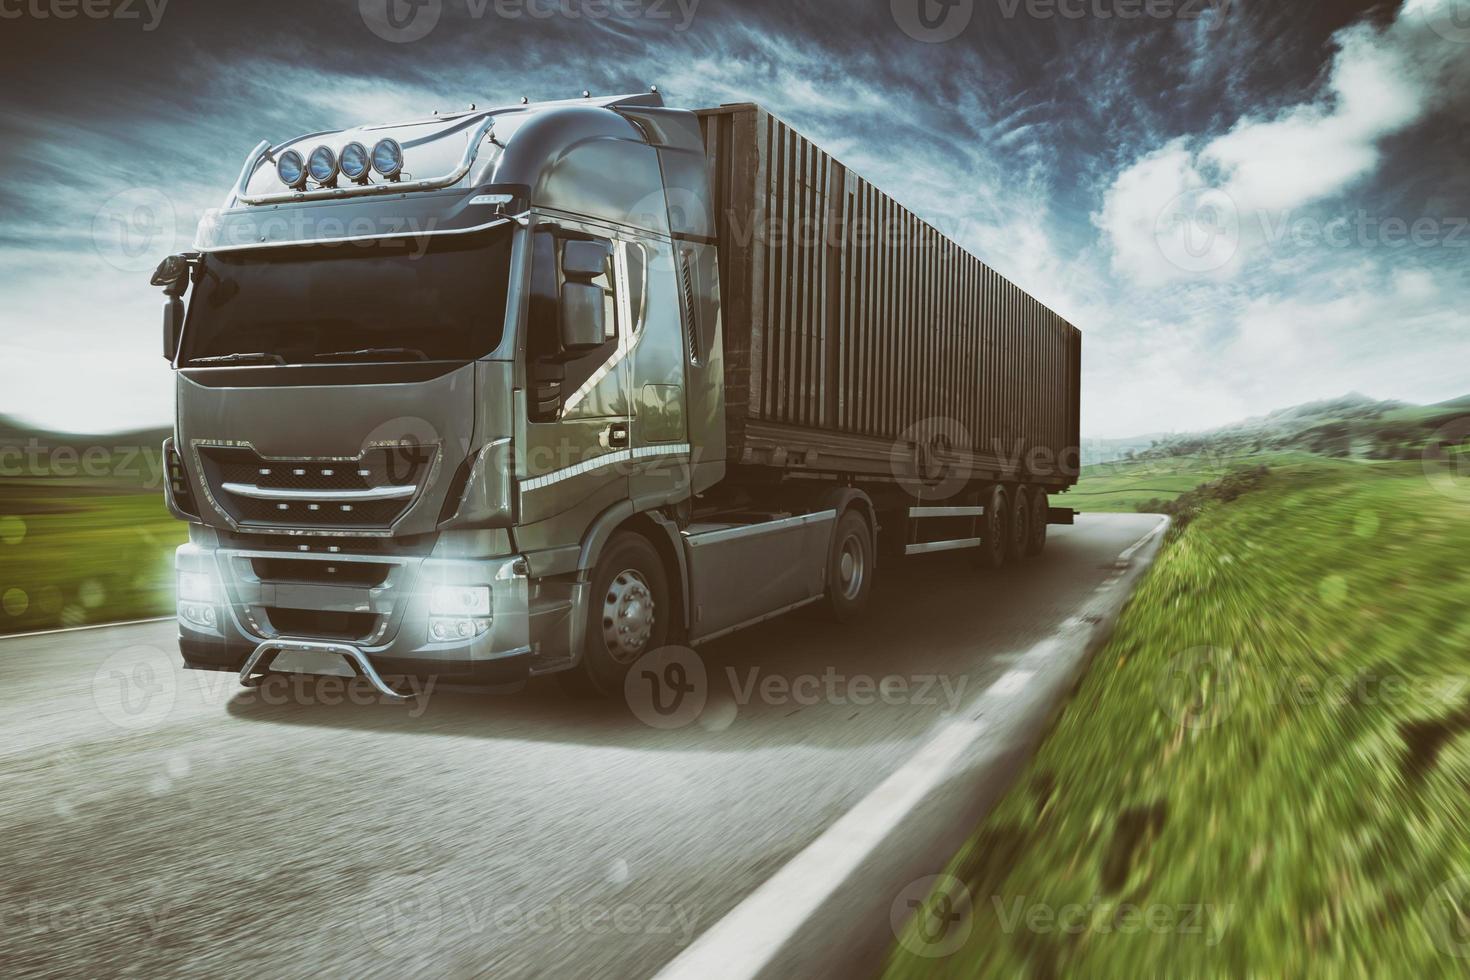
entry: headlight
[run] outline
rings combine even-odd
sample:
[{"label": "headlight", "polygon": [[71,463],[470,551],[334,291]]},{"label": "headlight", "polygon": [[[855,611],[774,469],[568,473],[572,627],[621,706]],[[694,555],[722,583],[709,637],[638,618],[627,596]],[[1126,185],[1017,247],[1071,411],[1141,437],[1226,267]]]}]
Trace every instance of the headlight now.
[{"label": "headlight", "polygon": [[429,637],[436,642],[473,639],[487,632],[491,625],[491,589],[486,586],[463,587],[451,586],[436,586],[430,595]]},{"label": "headlight", "polygon": [[403,166],[403,155],[401,146],[395,139],[385,138],[375,144],[372,153],[372,166],[380,175],[391,180],[396,180],[402,172]]},{"label": "headlight", "polygon": [[355,182],[366,182],[368,178],[371,164],[367,149],[361,142],[351,142],[344,146],[340,154],[339,163],[341,173],[349,179]]},{"label": "headlight", "polygon": [[307,175],[305,164],[301,154],[295,150],[289,150],[278,157],[276,167],[279,179],[288,187],[298,190],[302,189],[306,183]]},{"label": "headlight", "polygon": [[324,186],[332,184],[336,179],[338,172],[338,162],[335,154],[330,147],[323,145],[313,150],[308,161],[307,168],[313,180]]},{"label": "headlight", "polygon": [[440,616],[471,617],[487,617],[491,615],[491,589],[487,586],[466,587],[436,586],[431,593],[430,610],[431,615]]},{"label": "headlight", "polygon": [[212,603],[216,601],[216,593],[213,580],[209,574],[200,572],[180,572],[178,576],[178,598],[182,602]]}]

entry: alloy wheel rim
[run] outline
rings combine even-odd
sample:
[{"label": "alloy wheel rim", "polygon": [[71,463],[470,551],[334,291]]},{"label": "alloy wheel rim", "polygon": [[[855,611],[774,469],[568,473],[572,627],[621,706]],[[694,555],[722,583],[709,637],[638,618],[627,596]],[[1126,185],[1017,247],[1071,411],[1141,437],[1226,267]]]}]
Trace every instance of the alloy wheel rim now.
[{"label": "alloy wheel rim", "polygon": [[650,641],[655,623],[656,604],[647,581],[640,571],[628,568],[613,578],[604,597],[602,624],[605,643],[612,658],[620,664],[631,663],[644,653]]}]

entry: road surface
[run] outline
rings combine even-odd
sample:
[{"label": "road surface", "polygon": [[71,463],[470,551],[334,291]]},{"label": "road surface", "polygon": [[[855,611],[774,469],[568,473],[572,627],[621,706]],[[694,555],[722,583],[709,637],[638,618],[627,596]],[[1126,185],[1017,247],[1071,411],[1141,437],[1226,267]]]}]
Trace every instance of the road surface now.
[{"label": "road surface", "polygon": [[[960,554],[915,559],[885,569],[868,619],[837,628],[806,610],[700,649],[709,684],[702,714],[682,727],[656,729],[626,705],[568,702],[548,679],[511,694],[473,696],[439,692],[410,707],[380,703],[364,688],[316,680],[247,693],[229,675],[186,672],[177,667],[172,622],[0,640],[0,794],[5,841],[0,857],[0,959],[9,975],[250,975],[649,976],[666,967],[921,750],[937,731],[984,699],[1012,692],[993,687],[1015,662],[1120,584],[1120,555],[1159,526],[1157,517],[1100,514],[1054,530],[1044,557],[999,574],[975,571]],[[954,780],[886,846],[824,908],[768,967],[767,973],[872,971],[892,938],[886,915],[898,888],[918,874],[934,873],[1004,783],[994,766]],[[1061,693],[1058,687],[1025,709],[1033,735]]]}]

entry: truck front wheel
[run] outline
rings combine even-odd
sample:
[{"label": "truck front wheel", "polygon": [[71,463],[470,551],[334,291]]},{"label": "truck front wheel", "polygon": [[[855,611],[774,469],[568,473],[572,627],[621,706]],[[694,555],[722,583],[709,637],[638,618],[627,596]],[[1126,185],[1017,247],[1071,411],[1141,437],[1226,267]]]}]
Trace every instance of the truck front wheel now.
[{"label": "truck front wheel", "polygon": [[564,689],[573,695],[611,697],[622,693],[629,668],[643,655],[666,645],[672,609],[666,573],[656,549],[643,536],[624,532],[613,536],[598,562],[592,578],[587,626],[581,663],[575,669],[557,675]]},{"label": "truck front wheel", "polygon": [[833,618],[839,622],[848,622],[858,617],[865,609],[870,599],[875,562],[875,547],[868,522],[859,512],[849,509],[839,518],[834,528],[827,577],[827,604]]}]

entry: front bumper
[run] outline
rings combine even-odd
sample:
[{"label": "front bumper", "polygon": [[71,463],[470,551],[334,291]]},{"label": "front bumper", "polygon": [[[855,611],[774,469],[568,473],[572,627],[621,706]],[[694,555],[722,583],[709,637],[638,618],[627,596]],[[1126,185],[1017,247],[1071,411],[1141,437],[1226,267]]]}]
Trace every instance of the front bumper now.
[{"label": "front bumper", "polygon": [[[500,681],[526,668],[530,658],[527,567],[520,555],[467,559],[429,555],[325,553],[321,551],[256,550],[209,543],[207,535],[177,549],[175,563],[178,572],[203,573],[212,584],[212,616],[178,617],[181,652],[188,667],[238,671],[263,642],[278,640],[303,640],[348,645],[365,655],[380,674],[436,675],[450,682]],[[492,604],[488,630],[468,639],[437,642],[430,637],[430,594],[437,585],[489,586]]]}]

